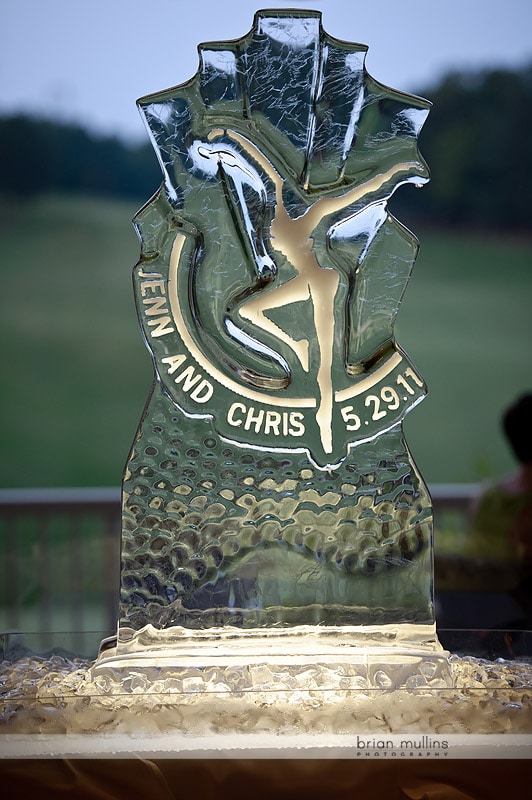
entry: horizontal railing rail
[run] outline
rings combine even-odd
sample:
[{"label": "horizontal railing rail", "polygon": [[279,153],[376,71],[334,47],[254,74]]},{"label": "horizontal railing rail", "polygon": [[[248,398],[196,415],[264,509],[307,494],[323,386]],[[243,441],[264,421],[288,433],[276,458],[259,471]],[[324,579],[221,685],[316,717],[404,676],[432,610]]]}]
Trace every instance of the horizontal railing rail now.
[{"label": "horizontal railing rail", "polygon": [[117,487],[74,487],[70,488],[44,488],[0,489],[0,512],[5,508],[30,507],[34,509],[38,507],[47,508],[55,506],[66,508],[78,507],[83,508],[88,507],[115,508],[120,505],[121,490]]},{"label": "horizontal railing rail", "polygon": [[[35,507],[49,508],[55,506],[66,508],[100,507],[104,509],[119,508],[121,493],[120,487],[73,487],[71,488],[44,488],[0,489],[0,514],[3,509],[19,507]],[[480,483],[437,483],[429,486],[430,493],[435,506],[444,507],[467,507],[480,492]]]},{"label": "horizontal railing rail", "polygon": [[[120,503],[120,487],[116,486],[90,487],[72,487],[61,489],[0,489],[0,507],[16,505],[98,505],[112,503]],[[480,483],[433,483],[428,487],[432,498],[438,504],[460,505],[464,503],[468,503],[478,495],[481,487]]]}]

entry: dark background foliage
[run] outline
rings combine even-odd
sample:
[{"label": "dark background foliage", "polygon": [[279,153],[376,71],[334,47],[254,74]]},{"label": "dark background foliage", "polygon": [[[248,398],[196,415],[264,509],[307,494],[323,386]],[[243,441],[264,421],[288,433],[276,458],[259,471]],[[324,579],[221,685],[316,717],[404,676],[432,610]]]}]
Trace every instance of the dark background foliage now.
[{"label": "dark background foliage", "polygon": [[[529,227],[532,204],[532,149],[528,138],[532,126],[532,69],[532,65],[517,71],[499,70],[447,75],[439,85],[420,90],[434,105],[420,138],[421,151],[431,167],[433,181],[423,192],[400,192],[391,205],[398,216],[443,225],[521,231]],[[160,170],[150,144],[129,145],[116,138],[104,138],[89,134],[79,126],[24,116],[11,116],[0,120],[0,191],[22,198],[50,191],[82,193],[143,200],[151,196],[160,183]]]}]

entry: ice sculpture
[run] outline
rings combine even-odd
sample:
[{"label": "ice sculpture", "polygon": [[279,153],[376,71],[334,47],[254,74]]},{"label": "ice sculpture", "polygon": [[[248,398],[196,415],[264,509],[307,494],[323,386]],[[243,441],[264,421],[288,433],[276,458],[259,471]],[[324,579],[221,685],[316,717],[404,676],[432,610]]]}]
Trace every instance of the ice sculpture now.
[{"label": "ice sculpture", "polygon": [[139,319],[154,363],[156,377],[128,462],[123,483],[121,610],[117,641],[104,643],[96,669],[181,668],[262,663],[349,664],[367,685],[397,684],[422,665],[443,676],[446,662],[435,634],[432,588],[432,513],[430,496],[405,444],[401,420],[425,395],[425,383],[394,337],[394,321],[417,253],[417,240],[387,210],[387,201],[401,183],[425,184],[429,172],[418,151],[417,138],[431,104],[378,84],[364,69],[366,46],[338,41],[323,31],[319,11],[258,11],[252,31],[242,39],[199,46],[200,68],[189,82],[138,101],[164,174],[163,186],[134,219],[143,248],[134,276]]}]

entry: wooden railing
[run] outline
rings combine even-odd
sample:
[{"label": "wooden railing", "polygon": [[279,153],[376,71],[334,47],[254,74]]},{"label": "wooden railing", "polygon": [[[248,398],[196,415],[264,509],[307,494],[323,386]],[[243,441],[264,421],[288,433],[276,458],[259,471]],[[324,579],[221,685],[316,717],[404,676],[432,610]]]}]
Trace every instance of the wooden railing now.
[{"label": "wooden railing", "polygon": [[[70,488],[66,489],[30,489],[0,490],[0,547],[3,555],[0,584],[0,630],[98,632],[111,635],[117,626],[121,517],[119,488]],[[450,511],[463,515],[478,491],[477,484],[437,484],[430,487],[436,517]]]},{"label": "wooden railing", "polygon": [[70,644],[81,650],[91,631],[111,633],[115,630],[118,611],[121,515],[119,488],[71,488],[67,489],[21,489],[0,491],[0,547],[3,555],[0,588],[0,631],[40,632],[43,643],[48,632],[68,631],[76,634]]}]

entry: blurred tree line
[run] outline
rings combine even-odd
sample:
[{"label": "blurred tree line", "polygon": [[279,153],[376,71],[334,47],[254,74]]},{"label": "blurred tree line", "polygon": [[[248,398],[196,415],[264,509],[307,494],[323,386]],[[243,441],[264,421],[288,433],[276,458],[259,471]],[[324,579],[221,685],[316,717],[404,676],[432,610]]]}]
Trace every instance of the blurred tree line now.
[{"label": "blurred tree line", "polygon": [[420,136],[420,149],[431,169],[431,183],[421,192],[411,191],[400,193],[401,210],[408,208],[413,215],[433,223],[458,226],[521,231],[530,230],[532,210],[532,149],[530,142],[532,119],[532,63],[526,67],[516,71],[502,70],[450,74],[437,86],[421,93],[433,102],[433,107]]},{"label": "blurred tree line", "polygon": [[[401,191],[393,201],[392,210],[402,219],[412,218],[434,224],[513,230],[529,230],[532,207],[532,149],[529,138],[532,127],[532,64],[519,70],[502,70],[449,74],[436,86],[420,91],[435,104],[420,137],[420,148],[431,169],[433,182],[421,192]],[[0,191],[22,198],[49,191],[103,194],[146,201],[161,183],[160,170],[150,143],[130,146],[116,138],[97,137],[78,126],[19,115],[0,119]]]},{"label": "blurred tree line", "polygon": [[148,200],[161,183],[161,172],[150,144],[136,145],[127,144],[115,137],[103,137],[91,134],[78,125],[57,122],[25,115],[0,118],[0,191],[22,199],[48,192],[71,192]]}]

